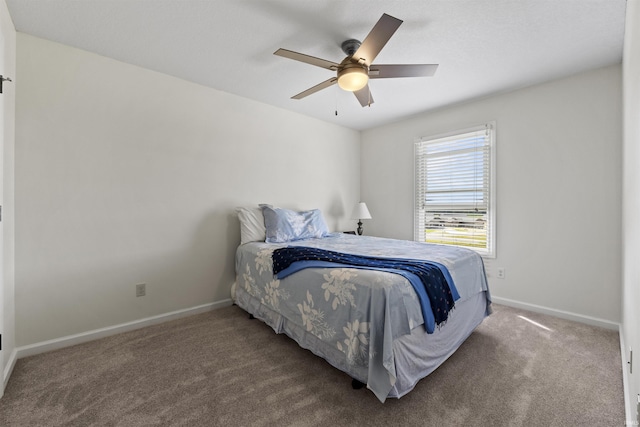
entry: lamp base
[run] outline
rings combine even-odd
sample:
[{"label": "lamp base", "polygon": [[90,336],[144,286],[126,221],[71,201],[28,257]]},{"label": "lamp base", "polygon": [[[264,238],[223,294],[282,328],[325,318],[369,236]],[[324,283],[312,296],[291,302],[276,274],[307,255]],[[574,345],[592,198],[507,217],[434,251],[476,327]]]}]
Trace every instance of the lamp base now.
[{"label": "lamp base", "polygon": [[358,235],[362,235],[363,233],[363,226],[362,228],[363,223],[360,221],[359,220],[358,225],[357,231]]}]

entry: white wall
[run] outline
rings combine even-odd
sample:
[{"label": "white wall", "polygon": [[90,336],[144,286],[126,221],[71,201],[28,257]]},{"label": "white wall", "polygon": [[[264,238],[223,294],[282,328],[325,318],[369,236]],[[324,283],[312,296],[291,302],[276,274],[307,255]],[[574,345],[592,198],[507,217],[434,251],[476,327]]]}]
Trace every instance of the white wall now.
[{"label": "white wall", "polygon": [[[365,226],[369,234],[405,239],[413,239],[413,144],[416,137],[435,135],[496,120],[497,137],[497,258],[488,262],[492,292],[495,297],[617,323],[620,319],[621,278],[620,269],[621,245],[621,67],[616,65],[563,79],[427,113],[395,123],[363,132],[361,164],[361,199],[367,202],[373,217]],[[495,279],[496,267],[506,268],[506,279]]]},{"label": "white wall", "polygon": [[[45,40],[18,33],[16,128],[16,320],[18,347],[203,304],[228,299],[234,276],[234,254],[239,241],[239,224],[233,210],[237,206],[266,202],[290,208],[321,208],[331,229],[353,228],[354,222],[347,218],[359,195],[360,133]],[[134,284],[147,283],[147,296],[136,299]]]},{"label": "white wall", "polygon": [[[12,357],[15,347],[15,317],[14,294],[14,138],[15,106],[15,85],[8,82],[3,85],[3,93],[0,97],[2,116],[2,160],[2,198],[0,202],[2,206],[2,224],[3,229],[2,250],[2,284],[0,288],[0,307],[2,311],[0,315],[0,329],[3,333],[2,338],[2,380],[7,381],[12,365]],[[4,45],[2,50],[4,54],[0,74],[15,81],[15,70],[16,32],[8,11],[5,0],[1,0],[0,5],[0,28]]]},{"label": "white wall", "polygon": [[640,393],[640,241],[640,225],[638,221],[640,214],[640,47],[640,5],[636,0],[627,2],[623,67],[624,100],[623,187],[623,302],[622,334],[624,349],[624,360],[628,361],[630,348],[635,349],[633,373],[629,373],[628,366],[623,366],[628,375],[627,393],[630,399],[627,411],[631,421],[640,421],[635,418],[635,404]]}]

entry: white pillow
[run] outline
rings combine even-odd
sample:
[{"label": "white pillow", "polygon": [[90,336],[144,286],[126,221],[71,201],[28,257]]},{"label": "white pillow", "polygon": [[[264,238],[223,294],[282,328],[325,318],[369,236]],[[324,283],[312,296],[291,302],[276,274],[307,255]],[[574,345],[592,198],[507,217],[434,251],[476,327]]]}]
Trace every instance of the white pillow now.
[{"label": "white pillow", "polygon": [[241,245],[250,242],[260,241],[264,242],[266,238],[266,230],[263,213],[260,207],[256,206],[251,208],[241,207],[236,208],[241,228]]}]

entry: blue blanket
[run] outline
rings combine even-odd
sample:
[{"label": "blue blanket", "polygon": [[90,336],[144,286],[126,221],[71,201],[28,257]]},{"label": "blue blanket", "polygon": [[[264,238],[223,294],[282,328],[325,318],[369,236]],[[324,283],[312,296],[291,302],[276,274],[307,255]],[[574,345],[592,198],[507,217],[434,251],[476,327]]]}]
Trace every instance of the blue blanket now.
[{"label": "blue blanket", "polygon": [[452,279],[446,267],[441,264],[429,261],[391,258],[368,257],[343,253],[308,247],[288,247],[276,249],[272,254],[273,272],[279,279],[283,278],[303,268],[320,267],[344,267],[374,269],[385,271],[401,275],[410,282],[417,294],[420,302],[427,332],[432,333],[436,327],[446,322],[449,312],[454,308],[456,300],[460,298]]}]

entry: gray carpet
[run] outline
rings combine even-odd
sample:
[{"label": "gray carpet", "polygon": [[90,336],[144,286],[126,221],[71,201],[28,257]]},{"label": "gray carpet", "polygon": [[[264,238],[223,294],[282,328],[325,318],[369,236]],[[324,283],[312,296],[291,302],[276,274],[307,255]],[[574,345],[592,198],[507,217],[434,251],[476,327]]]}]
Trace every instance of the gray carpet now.
[{"label": "gray carpet", "polygon": [[[19,360],[0,404],[0,426],[155,426],[334,426],[353,425],[384,426],[624,426],[624,408],[620,352],[617,332],[598,328],[494,304],[494,311],[449,360],[401,399],[391,399],[382,405],[367,389],[352,390],[350,378],[257,320],[249,320],[245,312],[234,306]],[[521,318],[535,321],[549,330]]]}]

